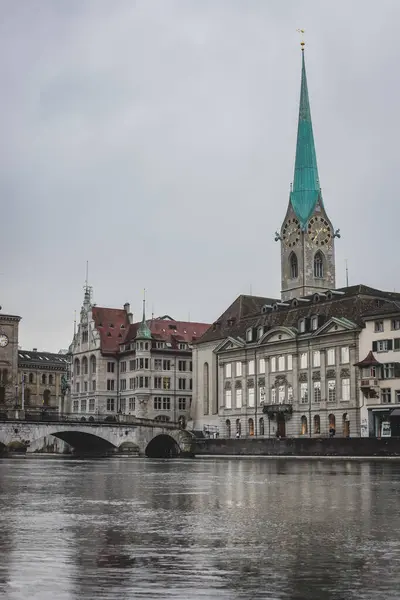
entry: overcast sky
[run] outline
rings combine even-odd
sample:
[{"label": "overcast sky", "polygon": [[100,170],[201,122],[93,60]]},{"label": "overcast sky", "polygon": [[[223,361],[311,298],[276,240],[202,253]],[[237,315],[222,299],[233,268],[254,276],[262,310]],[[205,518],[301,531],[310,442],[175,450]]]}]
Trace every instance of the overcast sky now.
[{"label": "overcast sky", "polygon": [[326,208],[334,226],[340,228],[343,236],[336,244],[337,286],[345,285],[345,258],[349,261],[350,282],[400,291],[400,254],[398,250],[400,211],[398,194],[400,117],[399,48],[400,1],[392,0],[369,1],[267,0],[0,0],[1,153],[0,162],[1,224],[0,302],[5,312],[21,315],[20,345],[55,351],[67,347],[71,340],[74,310],[81,307],[87,259],[96,304],[120,308],[128,300],[139,318],[143,287],[147,289],[149,313],[169,314],[175,318],[211,322],[241,293],[278,296],[280,291],[280,248],[273,238],[285,215],[293,172],[300,85],[301,53],[296,28],[306,28],[306,64],[320,179]]}]

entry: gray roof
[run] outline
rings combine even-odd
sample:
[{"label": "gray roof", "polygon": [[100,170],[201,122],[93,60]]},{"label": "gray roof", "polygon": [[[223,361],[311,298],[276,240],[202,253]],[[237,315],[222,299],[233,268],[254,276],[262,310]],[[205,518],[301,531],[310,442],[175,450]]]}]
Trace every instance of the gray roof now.
[{"label": "gray roof", "polygon": [[59,369],[65,370],[69,361],[68,356],[65,354],[33,351],[29,350],[18,350],[18,362],[19,366],[36,368]]}]

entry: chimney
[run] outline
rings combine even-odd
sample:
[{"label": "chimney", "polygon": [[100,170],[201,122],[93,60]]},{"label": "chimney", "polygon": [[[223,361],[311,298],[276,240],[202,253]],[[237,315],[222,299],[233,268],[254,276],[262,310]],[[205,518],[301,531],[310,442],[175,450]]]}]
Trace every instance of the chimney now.
[{"label": "chimney", "polygon": [[32,352],[33,350],[33,352],[37,352],[37,348],[33,348]]},{"label": "chimney", "polygon": [[130,310],[130,302],[129,304],[128,302],[124,304],[124,309],[129,316]]},{"label": "chimney", "polygon": [[128,315],[128,320],[129,324],[132,324],[133,322],[133,313],[129,312]]}]

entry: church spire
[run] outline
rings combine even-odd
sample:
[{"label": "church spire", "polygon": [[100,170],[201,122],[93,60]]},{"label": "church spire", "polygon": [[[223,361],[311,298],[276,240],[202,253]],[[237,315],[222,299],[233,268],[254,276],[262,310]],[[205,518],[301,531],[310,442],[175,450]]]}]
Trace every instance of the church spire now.
[{"label": "church spire", "polygon": [[318,173],[309,99],[304,54],[304,41],[302,44],[302,67],[300,101],[296,152],[293,187],[290,196],[290,201],[303,229],[307,226],[307,223],[315,208],[318,199],[322,202]]},{"label": "church spire", "polygon": [[143,306],[143,311],[142,320],[137,331],[136,338],[137,339],[151,339],[152,337],[151,331],[146,322],[146,318],[145,314],[146,312],[145,305],[146,301],[145,296],[145,291],[144,289]]}]

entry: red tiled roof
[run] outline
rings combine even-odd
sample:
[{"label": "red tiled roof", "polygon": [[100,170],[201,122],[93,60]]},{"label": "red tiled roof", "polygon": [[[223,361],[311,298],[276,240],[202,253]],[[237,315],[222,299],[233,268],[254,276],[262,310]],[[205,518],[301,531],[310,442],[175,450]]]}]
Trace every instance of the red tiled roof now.
[{"label": "red tiled roof", "polygon": [[[199,339],[207,330],[210,326],[210,324],[203,323],[185,322],[176,321],[172,319],[158,319],[147,320],[147,324],[155,340],[160,340],[171,343],[172,347],[176,347],[177,343],[192,343],[195,339]],[[125,341],[132,341],[135,337],[140,323],[136,323],[130,325]]]},{"label": "red tiled roof", "polygon": [[95,325],[100,334],[102,352],[116,352],[119,350],[119,346],[125,339],[129,330],[129,322],[127,312],[123,309],[104,308],[102,307],[94,306],[92,309],[92,317],[95,323]]}]

